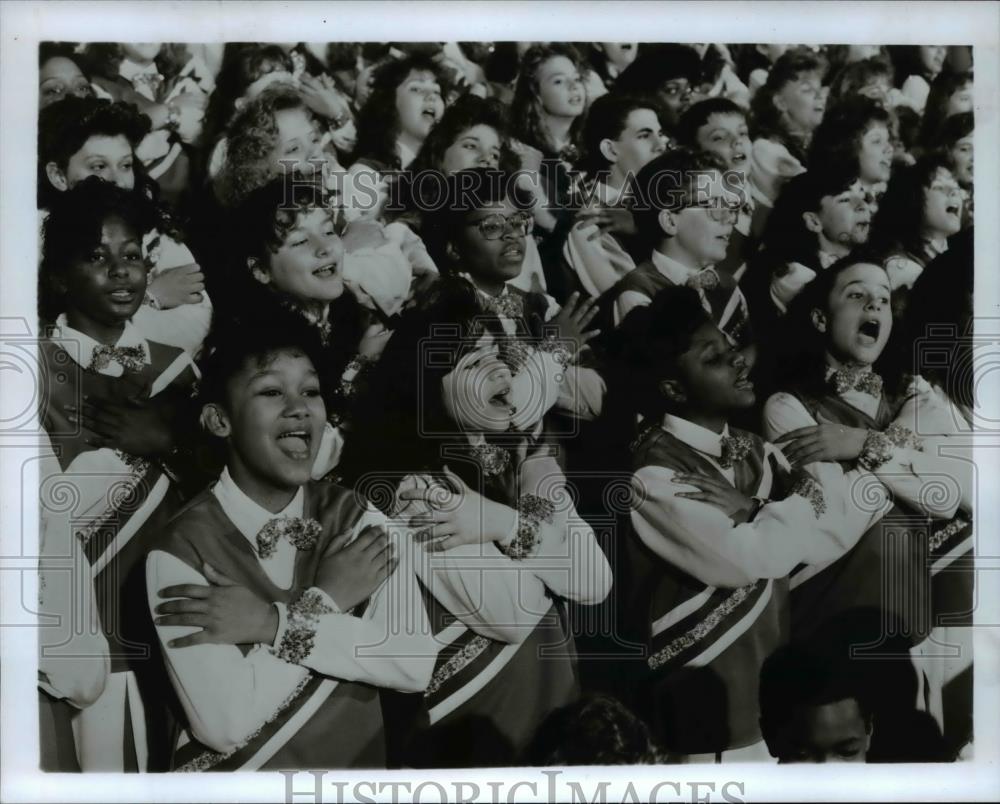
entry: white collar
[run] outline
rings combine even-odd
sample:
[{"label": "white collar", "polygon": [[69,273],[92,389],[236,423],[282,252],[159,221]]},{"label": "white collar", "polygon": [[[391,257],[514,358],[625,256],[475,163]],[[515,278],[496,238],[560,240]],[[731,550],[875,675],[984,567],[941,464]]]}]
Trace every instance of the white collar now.
[{"label": "white collar", "polygon": [[828,268],[836,262],[840,258],[821,249],[820,248],[818,255],[820,266],[824,269]]},{"label": "white collar", "polygon": [[397,146],[398,154],[402,168],[404,169],[408,167],[416,157],[416,152],[400,140],[397,140]]},{"label": "white collar", "polygon": [[304,490],[301,486],[287,507],[277,513],[271,513],[247,496],[232,478],[227,466],[213,488],[213,492],[226,515],[255,549],[257,535],[270,520],[283,517],[291,518],[303,516],[304,508]]},{"label": "white collar", "polygon": [[[71,358],[85,369],[92,364],[94,350],[103,345],[84,333],[69,326],[64,312],[56,318],[56,328],[55,337],[61,340],[75,342],[79,347],[77,355],[73,349],[66,349]],[[148,344],[131,321],[126,321],[121,335],[114,346],[120,348],[140,346],[143,350],[144,356],[144,363],[148,364],[150,361]],[[116,362],[111,362],[108,366],[98,372],[110,376],[122,376],[123,368]]]},{"label": "white collar", "polygon": [[661,425],[664,430],[698,451],[717,458],[722,456],[722,440],[729,437],[728,423],[725,425],[721,433],[716,433],[690,421],[670,414],[664,414]]},{"label": "white collar", "polygon": [[660,273],[676,285],[684,285],[689,278],[702,272],[698,269],[691,268],[674,259],[669,257],[658,250],[654,248],[651,258],[654,266]]}]

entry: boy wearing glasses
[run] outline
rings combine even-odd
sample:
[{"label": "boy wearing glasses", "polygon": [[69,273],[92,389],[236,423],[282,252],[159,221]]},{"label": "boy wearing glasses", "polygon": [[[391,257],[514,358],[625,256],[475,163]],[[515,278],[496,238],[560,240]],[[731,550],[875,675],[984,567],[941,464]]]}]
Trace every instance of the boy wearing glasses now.
[{"label": "boy wearing glasses", "polygon": [[525,292],[510,283],[519,276],[525,255],[526,239],[533,229],[532,199],[517,183],[517,174],[481,168],[460,171],[448,177],[438,209],[427,214],[422,231],[431,255],[443,273],[463,278],[476,288],[483,314],[497,316],[507,336],[532,345],[543,380],[533,386],[531,404],[554,405],[569,414],[592,419],[599,411],[605,387],[595,370],[574,365],[580,349],[599,332],[587,329],[597,311],[594,302],[573,293],[562,308],[551,296],[541,292]]},{"label": "boy wearing glasses", "polygon": [[697,291],[703,307],[720,329],[735,343],[743,345],[749,342],[749,319],[746,300],[731,276],[713,267],[725,258],[742,199],[740,189],[720,158],[713,154],[681,149],[657,157],[642,169],[637,178],[637,198],[633,213],[639,234],[651,247],[650,256],[608,292],[605,302],[613,305],[615,326],[619,325],[632,308],[648,304],[658,291],[671,286],[689,286]]}]

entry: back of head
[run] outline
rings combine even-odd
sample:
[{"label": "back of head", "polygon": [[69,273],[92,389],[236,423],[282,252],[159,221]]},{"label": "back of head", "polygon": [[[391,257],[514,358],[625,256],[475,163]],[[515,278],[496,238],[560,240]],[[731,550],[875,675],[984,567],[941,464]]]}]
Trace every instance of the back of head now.
[{"label": "back of head", "polygon": [[605,695],[589,695],[574,703],[555,711],[541,724],[527,753],[526,760],[529,764],[545,766],[572,765],[614,765],[655,764],[661,761],[659,753],[653,743],[646,725],[615,698]]},{"label": "back of head", "polygon": [[691,85],[697,81],[700,71],[700,61],[697,53],[691,46],[683,44],[657,44],[641,44],[637,57],[619,76],[616,83],[616,91],[635,93],[653,94],[662,88],[663,84],[674,79],[687,79]]}]

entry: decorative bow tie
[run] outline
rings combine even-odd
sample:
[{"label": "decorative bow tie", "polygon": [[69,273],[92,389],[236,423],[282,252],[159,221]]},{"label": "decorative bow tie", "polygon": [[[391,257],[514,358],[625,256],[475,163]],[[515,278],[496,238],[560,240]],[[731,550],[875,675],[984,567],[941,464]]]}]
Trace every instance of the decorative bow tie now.
[{"label": "decorative bow tie", "polygon": [[876,398],[880,396],[883,386],[883,380],[879,375],[867,367],[852,367],[839,369],[830,375],[829,381],[838,395],[842,395],[853,390],[868,394]]},{"label": "decorative bow tie", "polygon": [[706,268],[690,276],[686,282],[686,286],[697,290],[712,290],[718,286],[719,282],[719,277],[714,268]]},{"label": "decorative bow tie", "polygon": [[471,447],[471,454],[479,464],[485,477],[494,477],[503,473],[510,465],[510,455],[506,449],[492,444],[482,444]]},{"label": "decorative bow tie", "polygon": [[751,450],[752,446],[752,441],[746,436],[739,435],[737,436],[726,436],[721,439],[721,455],[718,461],[719,465],[726,469],[732,468],[736,464],[742,462],[747,456]]},{"label": "decorative bow tie", "polygon": [[124,371],[140,372],[147,361],[146,351],[142,345],[123,347],[99,345],[93,351],[91,360],[87,370],[99,372],[106,368],[113,362],[118,363]]},{"label": "decorative bow tie", "polygon": [[483,306],[486,311],[505,318],[518,318],[523,316],[524,311],[522,298],[516,294],[507,291],[499,296],[494,297],[490,296],[483,296]]},{"label": "decorative bow tie", "polygon": [[279,538],[284,537],[299,550],[310,550],[314,547],[321,532],[321,525],[315,520],[310,518],[292,517],[278,517],[269,521],[256,536],[257,551],[260,558],[265,559],[270,558],[276,551]]}]

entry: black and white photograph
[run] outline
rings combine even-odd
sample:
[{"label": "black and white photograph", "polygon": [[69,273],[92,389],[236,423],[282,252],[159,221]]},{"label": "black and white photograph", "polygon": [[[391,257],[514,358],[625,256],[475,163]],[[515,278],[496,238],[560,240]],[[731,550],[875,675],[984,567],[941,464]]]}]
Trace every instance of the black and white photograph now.
[{"label": "black and white photograph", "polygon": [[998,407],[997,84],[1000,5],[955,3],[177,3],[8,3],[4,11],[0,416],[3,510],[2,728],[4,800],[434,801],[597,800],[993,800],[1000,795],[996,709]]}]

